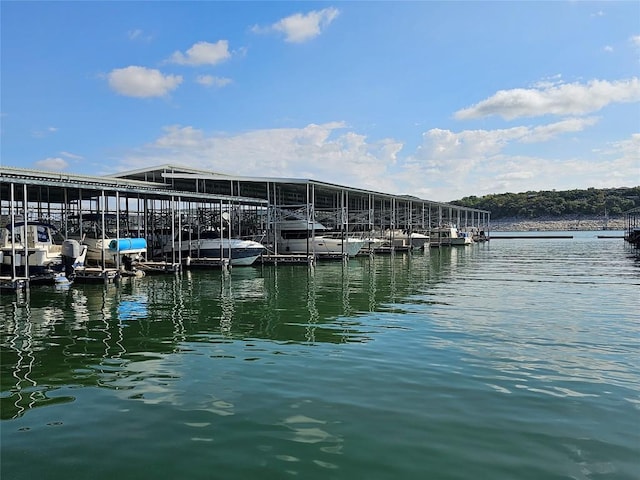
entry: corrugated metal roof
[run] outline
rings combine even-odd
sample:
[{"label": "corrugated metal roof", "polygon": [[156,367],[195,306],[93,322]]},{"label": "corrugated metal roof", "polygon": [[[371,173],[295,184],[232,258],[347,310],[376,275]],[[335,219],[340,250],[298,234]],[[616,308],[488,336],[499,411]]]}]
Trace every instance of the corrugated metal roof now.
[{"label": "corrugated metal roof", "polygon": [[62,172],[56,172],[10,167],[0,167],[0,180],[4,183],[26,184],[32,186],[48,186],[100,191],[105,190],[123,193],[138,193],[153,197],[180,197],[184,199],[194,199],[212,201],[232,201],[247,204],[267,204],[265,200],[249,197],[244,197],[216,194],[199,193],[190,191],[181,191],[162,187],[157,183],[124,178],[119,178],[108,176],[92,176],[73,174]]},{"label": "corrugated metal roof", "polygon": [[281,177],[261,177],[232,175],[192,168],[185,166],[167,164],[158,166],[134,170],[127,172],[123,172],[113,175],[117,178],[145,175],[159,176],[166,179],[218,180],[225,181],[263,183],[274,183],[284,185],[288,184],[295,185],[313,185],[332,190],[340,190],[390,199],[397,199],[421,203],[426,203],[437,206],[449,207],[464,211],[488,213],[488,211],[424,199],[408,195],[399,195],[357,188],[310,179]]}]

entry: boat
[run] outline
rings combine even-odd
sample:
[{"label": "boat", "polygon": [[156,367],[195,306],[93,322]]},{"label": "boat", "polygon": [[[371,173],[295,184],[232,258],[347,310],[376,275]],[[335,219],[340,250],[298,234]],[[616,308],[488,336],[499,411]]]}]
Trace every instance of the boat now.
[{"label": "boat", "polygon": [[473,241],[475,243],[484,242],[489,240],[489,238],[485,231],[481,230],[477,227],[470,227],[465,230],[470,233]]},{"label": "boat", "polygon": [[369,254],[391,252],[391,249],[388,242],[379,237],[372,233],[373,234],[368,235],[364,235],[360,238],[364,241],[364,245],[358,254]]},{"label": "boat", "polygon": [[185,231],[175,239],[173,244],[165,242],[161,250],[162,255],[168,255],[180,251],[182,256],[188,261],[205,259],[230,260],[230,266],[250,266],[265,252],[265,246],[256,241],[247,239],[222,237],[218,230],[213,229],[200,232]]},{"label": "boat", "polygon": [[367,242],[363,239],[350,236],[341,232],[330,232],[322,223],[301,219],[286,219],[276,222],[275,227],[277,247],[277,253],[284,254],[297,254],[312,255],[320,257],[346,256],[351,257],[357,255]]},{"label": "boat", "polygon": [[425,247],[429,242],[429,236],[419,232],[412,232],[410,233],[406,230],[396,229],[394,230],[387,230],[384,235],[385,245],[395,247],[393,248],[408,249],[419,249]]},{"label": "boat", "polygon": [[430,235],[418,232],[413,232],[409,234],[411,248],[415,249],[428,248],[430,241]]},{"label": "boat", "polygon": [[20,221],[5,226],[0,235],[0,267],[3,272],[19,272],[24,275],[28,272],[30,284],[45,283],[61,283],[71,281],[74,269],[83,266],[88,248],[84,248],[75,240],[62,238],[54,225],[39,221],[28,222]]},{"label": "boat", "polygon": [[473,243],[473,236],[471,232],[462,231],[458,231],[457,237],[451,237],[451,245],[455,246],[458,245],[463,245],[461,246],[469,245]]},{"label": "boat", "polygon": [[435,247],[444,246],[465,246],[473,243],[472,233],[468,232],[460,232],[455,226],[449,225],[433,228],[431,231],[430,240],[430,245]]},{"label": "boat", "polygon": [[97,264],[105,266],[114,266],[125,263],[130,259],[133,261],[138,261],[143,259],[147,252],[146,239],[137,237],[131,238],[127,237],[117,238],[98,238],[82,236],[80,242],[88,247],[87,262],[91,264]]},{"label": "boat", "polygon": [[112,225],[116,216],[112,214],[105,214],[105,231],[103,232],[101,225],[102,216],[97,214],[88,214],[81,217],[71,217],[82,221],[76,226],[75,230],[68,234],[67,238],[74,239],[87,246],[86,260],[88,264],[113,267],[144,259],[147,252],[147,243],[145,238],[138,237],[120,236]]}]

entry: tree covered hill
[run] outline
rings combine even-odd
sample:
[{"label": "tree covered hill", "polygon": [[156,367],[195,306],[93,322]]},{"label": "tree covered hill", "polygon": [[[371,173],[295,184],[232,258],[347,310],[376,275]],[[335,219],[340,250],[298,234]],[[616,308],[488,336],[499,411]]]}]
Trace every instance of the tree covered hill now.
[{"label": "tree covered hill", "polygon": [[470,196],[451,202],[453,204],[491,211],[491,219],[510,218],[531,218],[568,216],[611,217],[621,216],[624,212],[636,207],[640,207],[640,185],[639,187],[598,189],[590,188],[585,190],[551,191],[531,191],[520,193],[491,194],[482,197]]}]

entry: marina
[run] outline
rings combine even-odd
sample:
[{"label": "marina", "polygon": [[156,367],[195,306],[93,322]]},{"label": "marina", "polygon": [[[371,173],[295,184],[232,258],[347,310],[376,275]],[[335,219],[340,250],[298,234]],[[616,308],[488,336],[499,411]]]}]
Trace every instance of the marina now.
[{"label": "marina", "polygon": [[[9,168],[0,168],[0,218],[3,224],[1,260],[4,290],[19,288],[46,277],[52,282],[64,275],[67,281],[94,282],[112,282],[126,275],[169,273],[188,268],[226,268],[268,264],[311,264],[326,260],[342,260],[359,255],[385,254],[455,244],[457,240],[444,242],[440,231],[448,230],[464,244],[489,239],[490,212],[405,196],[399,196],[303,179],[242,177],[167,165],[103,177],[95,177]],[[74,253],[63,256],[63,249]]]},{"label": "marina", "polygon": [[639,2],[448,2],[443,0],[391,2],[2,2],[2,119],[0,163],[0,480],[640,480],[640,154]]},{"label": "marina", "polygon": [[[576,472],[613,472],[613,478],[632,478],[638,433],[628,424],[640,372],[627,360],[637,343],[634,296],[638,285],[637,261],[628,242],[638,223],[630,213],[627,232],[607,232],[621,241],[602,241],[595,232],[506,232],[491,237],[489,212],[305,181],[218,179],[216,175],[166,168],[119,178],[55,177],[36,172],[2,170],[3,264],[0,336],[2,352],[2,416],[3,474],[67,478],[69,461],[77,465],[75,474],[99,479],[122,475],[142,477],[172,474],[194,478],[223,467],[227,478],[238,479],[285,471],[302,478],[345,478],[366,470],[368,478],[423,478],[425,461],[436,475],[487,471],[494,479],[571,477]],[[502,456],[483,461],[498,449],[528,466],[529,477]],[[26,465],[21,459],[36,450],[44,461]],[[606,415],[606,426],[592,422]],[[576,448],[589,460],[575,456]]]}]

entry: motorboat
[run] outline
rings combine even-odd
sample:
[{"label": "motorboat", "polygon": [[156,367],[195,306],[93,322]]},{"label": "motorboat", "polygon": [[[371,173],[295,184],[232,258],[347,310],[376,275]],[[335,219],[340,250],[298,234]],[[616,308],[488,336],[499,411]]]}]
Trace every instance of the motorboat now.
[{"label": "motorboat", "polygon": [[459,245],[466,246],[464,245],[469,245],[473,243],[473,236],[471,232],[462,231],[458,231],[458,233],[457,237],[452,237],[451,240],[451,244],[454,246]]},{"label": "motorboat", "polygon": [[367,243],[364,239],[351,236],[342,232],[330,232],[322,223],[301,219],[285,219],[275,223],[275,228],[277,243],[277,253],[286,254],[299,254],[314,255],[319,257],[338,256],[355,256]]},{"label": "motorboat", "polygon": [[444,246],[465,246],[473,243],[472,235],[468,232],[460,232],[455,226],[449,225],[447,226],[443,226],[432,228],[430,236],[430,245],[435,247]]},{"label": "motorboat", "polygon": [[138,261],[143,259],[147,252],[146,238],[131,238],[127,237],[115,238],[100,238],[90,237],[85,235],[80,238],[80,242],[88,247],[87,257],[87,262],[93,264],[99,264],[105,266],[115,266],[123,263],[123,257],[125,256],[133,261]]},{"label": "motorboat", "polygon": [[44,283],[57,283],[70,280],[75,269],[84,265],[87,249],[82,247],[76,240],[62,238],[54,225],[39,221],[28,222],[20,221],[6,225],[0,234],[0,265],[4,272],[19,272],[23,274],[28,273],[35,284],[39,279]]},{"label": "motorboat", "polygon": [[212,229],[199,232],[185,231],[174,240],[173,244],[165,242],[162,248],[162,255],[167,255],[176,252],[181,252],[182,257],[186,259],[217,259],[222,260],[229,259],[232,266],[250,266],[265,252],[265,246],[256,241],[247,239],[222,237],[217,229]]},{"label": "motorboat", "polygon": [[466,233],[471,236],[473,243],[479,242],[483,242],[488,240],[488,237],[484,230],[480,230],[480,228],[473,226],[471,227],[466,227],[464,231],[464,232],[468,232]]},{"label": "motorboat", "polygon": [[81,226],[76,227],[75,231],[69,233],[67,238],[72,238],[87,246],[86,260],[90,265],[117,266],[130,261],[140,261],[147,255],[147,243],[145,238],[125,236],[118,236],[118,232],[112,227],[115,218],[115,214],[105,214],[105,225],[104,232],[101,226],[102,215],[88,214],[74,219],[81,219]]},{"label": "motorboat", "polygon": [[429,244],[429,235],[418,232],[410,232],[406,230],[395,229],[385,231],[384,239],[387,246],[403,249],[419,249],[424,247]]}]

